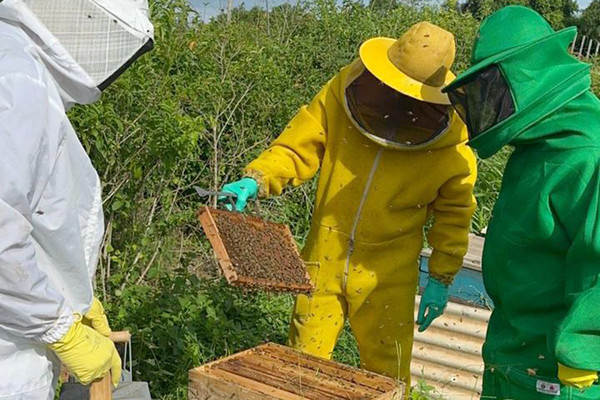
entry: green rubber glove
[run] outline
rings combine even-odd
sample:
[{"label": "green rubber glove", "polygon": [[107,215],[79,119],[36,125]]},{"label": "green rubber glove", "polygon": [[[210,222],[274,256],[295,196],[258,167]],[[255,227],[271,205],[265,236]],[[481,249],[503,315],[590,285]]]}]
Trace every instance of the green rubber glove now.
[{"label": "green rubber glove", "polygon": [[[236,203],[235,205],[236,211],[240,212],[244,210],[249,199],[256,199],[258,192],[258,183],[252,178],[247,177],[238,181],[227,184],[223,186],[223,191],[233,193],[237,195]],[[224,196],[219,197],[219,202],[226,202],[229,200]],[[232,211],[232,205],[228,203],[225,206],[228,210]]]},{"label": "green rubber glove", "polygon": [[425,331],[435,319],[442,315],[448,302],[448,286],[431,277],[430,276],[421,299],[417,321],[417,325],[419,325],[418,331],[421,332]]}]

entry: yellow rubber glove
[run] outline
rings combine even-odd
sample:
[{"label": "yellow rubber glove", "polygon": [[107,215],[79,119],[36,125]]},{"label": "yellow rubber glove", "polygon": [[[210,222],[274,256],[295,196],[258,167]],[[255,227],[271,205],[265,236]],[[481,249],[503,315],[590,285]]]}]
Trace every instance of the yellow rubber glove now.
[{"label": "yellow rubber glove", "polygon": [[121,376],[121,359],[112,341],[95,330],[83,324],[80,317],[67,332],[63,338],[56,342],[47,346],[58,355],[58,357],[72,375],[85,385],[102,378],[109,372],[111,372],[113,385],[117,386]]},{"label": "yellow rubber glove", "polygon": [[109,337],[111,333],[111,329],[109,325],[108,320],[102,304],[95,296],[90,308],[83,318],[82,322],[87,326],[91,327],[104,336]]},{"label": "yellow rubber glove", "polygon": [[574,387],[580,389],[585,389],[593,385],[593,384],[598,378],[598,373],[594,371],[590,371],[575,369],[571,368],[559,363],[558,366],[558,377],[561,382],[566,386]]}]

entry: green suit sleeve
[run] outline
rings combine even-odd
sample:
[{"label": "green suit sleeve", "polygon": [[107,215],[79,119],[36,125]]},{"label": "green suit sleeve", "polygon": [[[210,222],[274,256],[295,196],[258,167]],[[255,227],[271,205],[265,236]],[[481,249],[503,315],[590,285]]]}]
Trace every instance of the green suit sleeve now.
[{"label": "green suit sleeve", "polygon": [[594,159],[587,168],[589,172],[573,177],[571,183],[563,186],[560,198],[557,203],[570,204],[570,210],[559,218],[571,241],[565,262],[565,303],[570,309],[554,333],[554,338],[550,341],[558,361],[571,368],[593,371],[600,371],[600,286],[599,282],[600,272],[600,176]]},{"label": "green suit sleeve", "polygon": [[327,109],[327,104],[337,105],[337,102],[327,101],[328,96],[332,95],[332,85],[336,77],[322,88],[309,105],[302,107],[280,135],[268,148],[246,167],[245,175],[254,178],[260,184],[260,197],[266,197],[273,194],[277,195],[281,193],[284,187],[289,184],[296,186],[310,179],[317,173],[324,155],[327,136],[327,114],[340,111]]},{"label": "green suit sleeve", "polygon": [[437,198],[431,206],[434,220],[433,224],[428,234],[428,240],[433,249],[429,264],[429,272],[432,277],[446,284],[451,284],[455,275],[459,271],[468,248],[468,237],[472,216],[476,207],[476,202],[473,193],[477,172],[476,159],[472,151],[466,145],[461,145],[457,148],[461,158],[456,164],[461,166],[461,171],[448,181],[441,187]]}]

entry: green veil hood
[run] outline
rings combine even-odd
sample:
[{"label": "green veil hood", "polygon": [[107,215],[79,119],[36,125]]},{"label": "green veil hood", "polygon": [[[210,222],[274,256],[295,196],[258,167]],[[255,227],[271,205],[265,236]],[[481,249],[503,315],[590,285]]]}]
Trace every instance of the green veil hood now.
[{"label": "green veil hood", "polygon": [[[586,132],[599,132],[600,103],[590,91],[591,81],[589,65],[579,61],[569,53],[568,48],[576,34],[576,28],[567,28],[557,32],[536,12],[523,6],[508,6],[498,11],[483,21],[474,45],[471,61],[473,65],[448,86],[444,91],[452,91],[474,80],[484,69],[494,66],[499,68],[511,94],[514,105],[514,113],[473,138],[469,144],[483,158],[490,157],[507,144],[519,145],[536,141],[553,141],[565,131],[574,131],[576,137],[590,137],[578,128],[586,124]],[[574,107],[580,111],[562,113],[558,111],[564,108],[573,109],[573,105],[567,106],[571,102],[580,103],[581,101],[589,107]],[[589,129],[591,124],[595,124],[597,129]],[[550,124],[543,121],[554,120]],[[595,105],[590,108],[589,101]]]}]

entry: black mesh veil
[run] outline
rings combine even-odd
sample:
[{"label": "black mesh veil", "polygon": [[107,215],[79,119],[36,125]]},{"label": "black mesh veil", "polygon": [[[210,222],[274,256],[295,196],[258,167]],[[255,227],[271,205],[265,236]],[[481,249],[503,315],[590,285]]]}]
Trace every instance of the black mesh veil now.
[{"label": "black mesh veil", "polygon": [[449,97],[455,109],[467,126],[471,140],[515,113],[515,106],[510,89],[499,67],[495,65],[485,68],[471,80],[470,80],[463,85],[448,91]]}]

